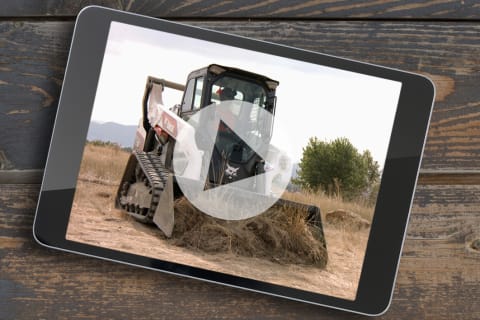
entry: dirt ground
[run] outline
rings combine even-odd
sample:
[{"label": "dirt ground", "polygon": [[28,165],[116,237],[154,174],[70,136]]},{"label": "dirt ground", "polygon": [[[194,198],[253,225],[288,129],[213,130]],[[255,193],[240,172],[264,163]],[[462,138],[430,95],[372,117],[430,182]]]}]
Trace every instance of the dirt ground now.
[{"label": "dirt ground", "polygon": [[319,293],[354,300],[356,293],[368,237],[368,229],[353,231],[337,226],[325,224],[324,218],[324,229],[329,258],[326,268],[322,269],[311,265],[295,264],[287,264],[269,259],[265,259],[235,255],[231,253],[209,253],[193,248],[188,248],[176,246],[170,243],[156,227],[140,223],[121,211],[114,208],[114,195],[118,185],[110,180],[93,178],[88,175],[81,174],[77,188],[67,233],[67,239],[96,246],[104,247],[163,260],[171,261],[206,269]]}]

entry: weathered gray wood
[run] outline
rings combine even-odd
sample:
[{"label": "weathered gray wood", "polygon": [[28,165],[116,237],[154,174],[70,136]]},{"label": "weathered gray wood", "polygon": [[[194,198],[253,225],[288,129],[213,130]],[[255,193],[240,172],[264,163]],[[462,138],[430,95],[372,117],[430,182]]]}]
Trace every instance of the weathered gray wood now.
[{"label": "weathered gray wood", "polygon": [[[480,169],[480,143],[480,92],[477,85],[480,81],[478,46],[480,42],[480,24],[472,23],[368,22],[357,21],[343,22],[318,22],[314,21],[294,22],[241,22],[206,21],[190,23],[195,25],[336,55],[430,75],[437,85],[437,99],[433,115],[422,168],[432,170],[451,170]],[[73,22],[0,22],[0,146],[10,164],[10,169],[42,169],[44,165],[57,104],[73,26]]]},{"label": "weathered gray wood", "polygon": [[84,6],[95,4],[152,16],[175,18],[201,18],[210,17],[233,18],[287,18],[306,19],[319,18],[338,19],[359,18],[406,19],[410,18],[423,19],[480,19],[480,8],[477,2],[472,0],[458,1],[451,0],[443,1],[427,1],[419,2],[414,0],[400,1],[389,0],[364,2],[357,1],[353,2],[341,0],[327,1],[303,1],[299,0],[287,1],[278,0],[262,1],[245,0],[239,1],[216,1],[212,0],[198,1],[191,0],[173,1],[138,0],[91,0],[73,1],[50,0],[42,1],[18,0],[3,0],[0,16],[33,16],[37,17],[48,16],[62,17],[76,15]]},{"label": "weathered gray wood", "polygon": [[[122,0],[78,1],[20,1],[4,0],[0,16],[15,18],[0,22],[0,169],[43,169],[73,27],[72,18],[86,4],[98,4],[154,16],[176,18],[207,18],[235,19],[231,21],[191,21],[196,25],[341,56],[390,66],[431,75],[437,85],[437,101],[419,183],[412,215],[391,310],[382,318],[478,319],[480,315],[478,300],[480,275],[478,271],[480,234],[479,193],[479,132],[478,49],[480,37],[479,23],[351,21],[257,21],[249,24],[241,19],[406,19],[479,20],[480,6],[473,1],[420,2],[412,1],[383,1],[355,4],[344,1],[294,1],[240,2],[192,1],[170,2]],[[5,183],[39,181],[41,171],[0,171],[0,319],[35,318],[142,318],[160,317],[186,319],[193,318],[286,318],[350,319],[358,316],[285,300],[45,249],[34,243],[30,236],[39,185],[11,185]],[[66,18],[71,21],[42,21],[45,17]],[[29,17],[29,21],[17,20],[20,16]]]},{"label": "weathered gray wood", "polygon": [[[0,185],[0,319],[59,318],[77,319],[84,318],[145,318],[164,318],[187,319],[193,318],[245,319],[355,319],[361,317],[341,312],[202,282],[55,251],[41,247],[34,242],[31,235],[31,229],[39,185]],[[480,238],[480,186],[437,186],[420,186],[416,194],[391,309],[380,319],[479,319],[480,307],[476,298],[480,293],[478,266],[480,262],[480,252],[472,248],[471,244]]]},{"label": "weathered gray wood", "polygon": [[44,165],[68,52],[75,15],[86,5],[97,4],[147,15],[179,19],[196,25],[345,57],[431,75],[437,86],[437,100],[402,259],[392,306],[384,319],[479,319],[480,274],[478,270],[480,259],[480,169],[479,84],[480,5],[475,1],[401,1],[391,0],[367,2],[331,1],[234,1],[192,0],[170,1],[132,0],[33,1],[27,0],[3,0],[0,6],[0,176],[0,319],[63,318],[152,318],[291,319],[355,319],[361,317],[327,309],[215,285],[46,249],[34,243],[30,232],[40,185],[9,184],[38,182]]},{"label": "weathered gray wood", "polygon": [[10,169],[39,169],[44,166],[62,83],[72,32],[73,23],[31,23],[19,21],[20,22],[0,22],[0,150],[4,155],[0,161],[9,163]]},{"label": "weathered gray wood", "polygon": [[480,294],[480,274],[479,270],[480,258],[480,249],[473,246],[480,238],[480,186],[456,186],[436,185],[434,186],[420,186],[417,190],[414,203],[400,265],[394,299],[391,310],[392,314],[398,312],[398,318],[450,319],[461,318],[476,319],[480,317],[480,306],[476,297]]}]

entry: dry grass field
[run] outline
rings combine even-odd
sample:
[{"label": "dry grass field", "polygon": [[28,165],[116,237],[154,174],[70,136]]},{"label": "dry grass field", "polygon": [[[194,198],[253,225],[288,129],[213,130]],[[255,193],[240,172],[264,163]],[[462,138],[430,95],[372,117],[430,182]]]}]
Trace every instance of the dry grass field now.
[{"label": "dry grass field", "polygon": [[70,240],[179,263],[296,288],[354,300],[356,292],[368,236],[369,228],[354,229],[347,223],[326,223],[326,212],[342,209],[353,212],[370,221],[373,210],[354,203],[347,203],[321,195],[298,193],[287,193],[283,196],[287,199],[319,206],[322,211],[322,218],[328,253],[328,262],[325,267],[322,262],[322,252],[302,222],[292,218],[290,223],[279,223],[267,217],[261,217],[254,221],[253,228],[251,221],[233,223],[215,220],[193,208],[187,201],[181,200],[176,203],[175,216],[176,222],[172,238],[166,238],[156,226],[141,224],[123,212],[114,208],[114,197],[129,154],[117,147],[87,144],[85,149],[67,235]]}]

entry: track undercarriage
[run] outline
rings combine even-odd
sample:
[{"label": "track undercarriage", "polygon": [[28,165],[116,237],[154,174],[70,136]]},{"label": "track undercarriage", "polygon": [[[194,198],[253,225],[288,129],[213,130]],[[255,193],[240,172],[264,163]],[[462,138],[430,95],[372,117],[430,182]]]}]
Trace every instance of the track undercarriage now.
[{"label": "track undercarriage", "polygon": [[156,210],[161,196],[165,188],[168,179],[169,171],[164,167],[159,158],[154,152],[136,152],[131,155],[128,163],[118,191],[116,205],[117,208],[125,210],[126,212],[142,222],[152,222]]}]

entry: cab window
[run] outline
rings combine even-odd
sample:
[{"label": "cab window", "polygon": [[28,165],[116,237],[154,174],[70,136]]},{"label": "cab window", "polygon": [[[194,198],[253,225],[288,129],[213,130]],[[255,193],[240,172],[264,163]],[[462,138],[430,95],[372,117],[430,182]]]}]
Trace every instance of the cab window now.
[{"label": "cab window", "polygon": [[194,98],[193,109],[198,109],[201,107],[201,103],[203,88],[203,77],[198,77],[197,79],[196,77],[195,91]]},{"label": "cab window", "polygon": [[191,110],[192,104],[193,93],[195,84],[195,79],[190,79],[187,84],[187,86],[184,94],[184,98],[181,109],[183,113],[184,112],[187,112]]}]

